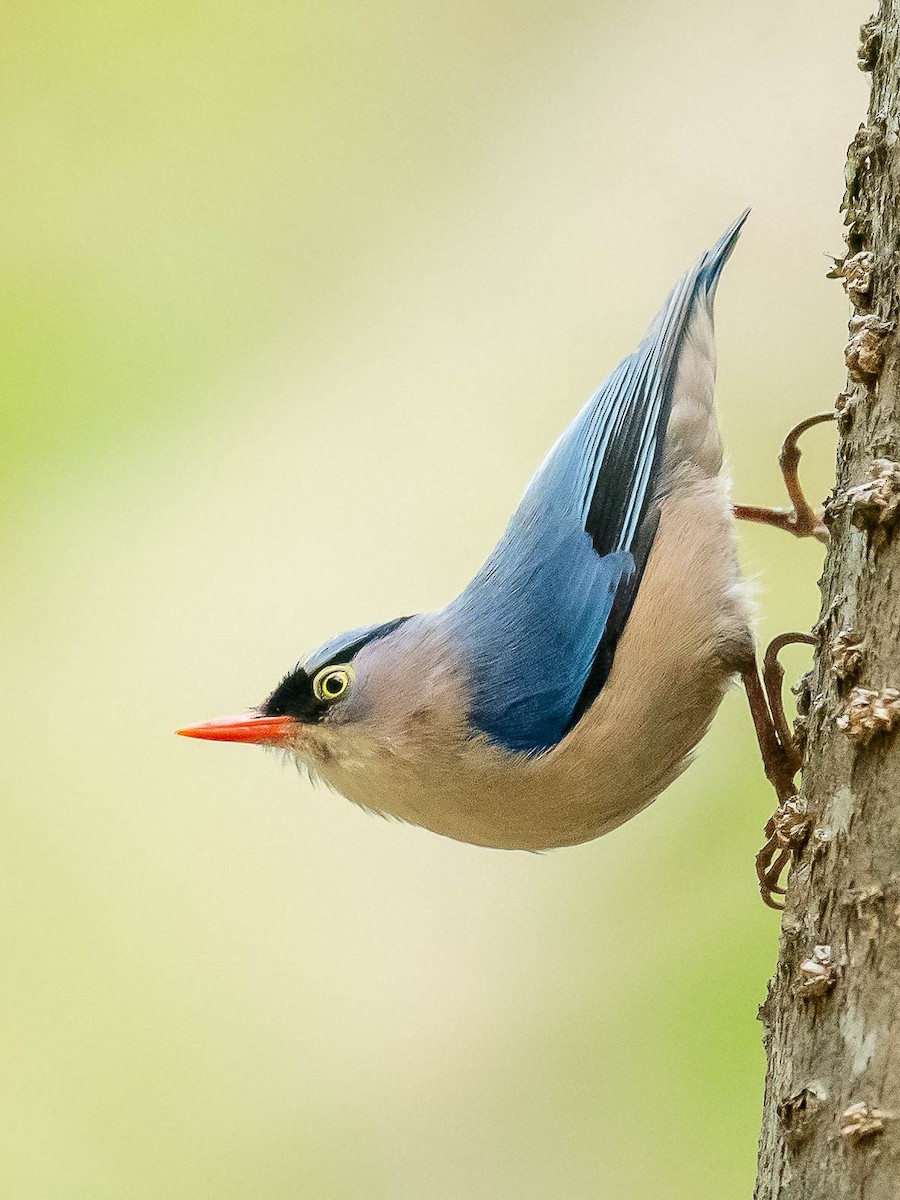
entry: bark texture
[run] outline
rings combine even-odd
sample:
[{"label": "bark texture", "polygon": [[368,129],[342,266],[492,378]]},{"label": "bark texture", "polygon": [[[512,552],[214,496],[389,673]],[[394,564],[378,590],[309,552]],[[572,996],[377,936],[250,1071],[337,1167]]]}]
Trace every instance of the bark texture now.
[{"label": "bark texture", "polygon": [[832,273],[842,279],[852,305],[847,348],[848,385],[837,401],[839,440],[836,487],[826,507],[832,536],[823,576],[819,648],[807,683],[806,754],[801,794],[809,817],[808,834],[791,875],[777,968],[761,1012],[768,1063],[756,1200],[900,1200],[900,525],[900,340],[894,333],[900,318],[900,0],[882,0],[881,10],[861,29],[860,68],[873,73],[869,116],[849,147],[846,175],[847,258]]}]

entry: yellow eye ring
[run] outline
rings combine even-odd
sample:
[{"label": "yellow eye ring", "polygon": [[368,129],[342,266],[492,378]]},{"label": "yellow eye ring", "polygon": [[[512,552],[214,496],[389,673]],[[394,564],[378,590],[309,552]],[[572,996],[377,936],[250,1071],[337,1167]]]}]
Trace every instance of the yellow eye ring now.
[{"label": "yellow eye ring", "polygon": [[352,667],[348,665],[333,665],[324,668],[317,673],[313,680],[312,686],[315,697],[322,702],[331,703],[340,699],[347,693],[354,678],[354,672]]}]

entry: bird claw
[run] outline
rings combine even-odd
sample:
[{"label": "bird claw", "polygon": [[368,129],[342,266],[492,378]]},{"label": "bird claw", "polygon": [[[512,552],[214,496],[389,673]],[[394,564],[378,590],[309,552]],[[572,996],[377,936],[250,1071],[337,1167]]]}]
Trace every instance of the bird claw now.
[{"label": "bird claw", "polygon": [[783,669],[777,655],[786,645],[795,643],[817,645],[816,635],[791,632],[775,637],[765,651],[761,682],[755,665],[744,672],[744,681],[762,755],[765,771],[778,797],[778,807],[765,826],[766,842],[755,858],[756,871],[763,900],[770,908],[783,908],[773,897],[786,894],[780,882],[785,869],[791,864],[807,838],[810,824],[805,801],[798,794],[793,780],[801,766],[800,750],[787,722],[782,699]]},{"label": "bird claw", "polygon": [[810,416],[791,429],[784,441],[779,457],[779,463],[788,495],[792,506],[788,508],[736,505],[733,510],[736,518],[779,528],[799,538],[812,537],[822,543],[828,543],[828,529],[824,522],[824,508],[815,509],[807,502],[799,477],[799,465],[801,457],[799,438],[809,429],[818,424],[836,419],[836,412],[830,411]]}]

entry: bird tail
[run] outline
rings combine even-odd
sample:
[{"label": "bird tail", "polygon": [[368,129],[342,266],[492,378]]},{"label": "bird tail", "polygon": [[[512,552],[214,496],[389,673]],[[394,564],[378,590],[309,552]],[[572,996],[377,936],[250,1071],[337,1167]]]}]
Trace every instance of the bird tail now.
[{"label": "bird tail", "polygon": [[720,278],[749,213],[747,208],[686,274],[675,288],[668,302],[678,304],[683,315],[675,355],[670,411],[664,446],[662,487],[667,491],[680,480],[716,477],[722,468],[723,452],[714,403],[716,364],[713,318],[713,303]]},{"label": "bird tail", "polygon": [[729,227],[718,240],[700,259],[696,267],[696,285],[698,293],[704,294],[711,305],[714,298],[716,289],[723,270],[738,240],[743,227],[751,211],[749,206]]}]

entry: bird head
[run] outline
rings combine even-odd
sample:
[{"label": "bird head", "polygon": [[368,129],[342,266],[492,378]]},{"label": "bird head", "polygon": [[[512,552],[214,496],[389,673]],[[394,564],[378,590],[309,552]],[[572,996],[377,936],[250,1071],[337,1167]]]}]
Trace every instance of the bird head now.
[{"label": "bird head", "polygon": [[[423,726],[438,719],[434,706],[436,697],[457,689],[446,646],[431,617],[421,617],[403,618],[338,635],[292,669],[258,707],[242,714],[220,718],[178,730],[182,736],[217,741],[250,743],[286,750],[319,772],[326,765],[338,767],[343,759],[365,757],[378,748],[396,750],[412,732],[424,732]],[[461,708],[461,702],[449,706],[454,712]]]}]

